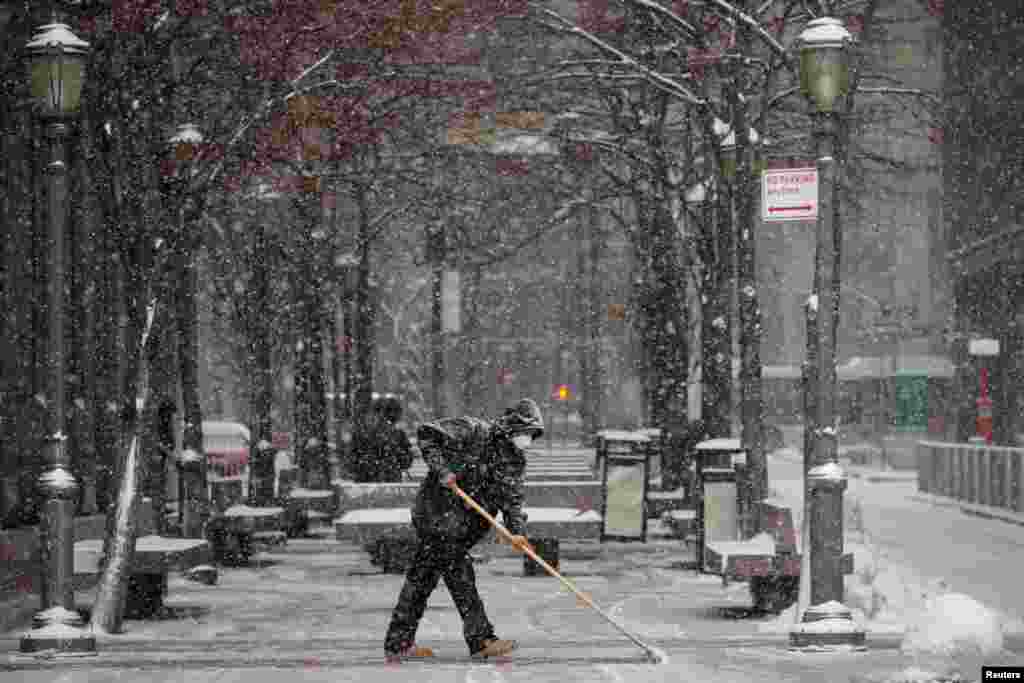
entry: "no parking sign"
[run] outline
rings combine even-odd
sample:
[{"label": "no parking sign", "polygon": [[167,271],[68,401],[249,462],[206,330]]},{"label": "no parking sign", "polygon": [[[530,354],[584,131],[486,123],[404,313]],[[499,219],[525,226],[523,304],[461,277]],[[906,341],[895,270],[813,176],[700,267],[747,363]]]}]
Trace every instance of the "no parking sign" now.
[{"label": "no parking sign", "polygon": [[816,220],[818,212],[818,170],[814,167],[771,169],[764,171],[762,178],[762,219],[771,222]]}]

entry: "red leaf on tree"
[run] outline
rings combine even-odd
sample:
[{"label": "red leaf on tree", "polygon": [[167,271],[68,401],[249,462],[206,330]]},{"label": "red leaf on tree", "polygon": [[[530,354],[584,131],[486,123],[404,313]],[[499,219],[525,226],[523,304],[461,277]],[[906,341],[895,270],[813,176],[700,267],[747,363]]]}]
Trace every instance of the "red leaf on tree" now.
[{"label": "red leaf on tree", "polygon": [[119,32],[140,32],[145,29],[147,21],[159,15],[162,9],[160,0],[114,0],[112,7],[112,20],[113,30]]},{"label": "red leaf on tree", "polygon": [[16,547],[10,543],[0,544],[0,561],[13,562],[17,555]]},{"label": "red leaf on tree", "polygon": [[90,34],[96,32],[98,27],[98,22],[96,17],[92,16],[86,16],[79,19],[78,25],[81,32]]},{"label": "red leaf on tree", "polygon": [[15,586],[17,591],[22,592],[32,592],[33,588],[33,578],[29,575],[19,575],[15,580]]},{"label": "red leaf on tree", "polygon": [[720,23],[720,17],[714,14],[708,14],[703,17],[702,23],[705,33],[714,33],[719,29]]},{"label": "red leaf on tree", "polygon": [[944,129],[940,127],[930,127],[928,133],[928,140],[934,144],[942,144],[944,141]]},{"label": "red leaf on tree", "polygon": [[596,155],[594,147],[591,143],[585,142],[577,143],[574,148],[574,156],[576,160],[586,162],[593,161]]},{"label": "red leaf on tree", "polygon": [[735,47],[736,43],[736,35],[734,31],[730,31],[721,33],[721,49],[730,49]]},{"label": "red leaf on tree", "polygon": [[680,17],[685,18],[689,11],[689,0],[676,0],[673,4],[673,9],[674,13]]},{"label": "red leaf on tree", "polygon": [[593,501],[591,497],[587,496],[577,496],[576,503],[576,508],[579,514],[582,514],[593,509]]},{"label": "red leaf on tree", "polygon": [[854,34],[858,34],[863,32],[864,24],[864,17],[861,15],[852,15],[846,18],[846,24],[849,31]]},{"label": "red leaf on tree", "polygon": [[175,5],[175,12],[180,16],[207,16],[209,11],[208,0],[176,0]]},{"label": "red leaf on tree", "polygon": [[928,12],[931,16],[941,18],[944,13],[944,0],[928,0]]},{"label": "red leaf on tree", "polygon": [[225,175],[223,179],[223,185],[225,192],[230,193],[240,192],[243,184],[241,176],[229,175]]},{"label": "red leaf on tree", "polygon": [[529,168],[528,163],[525,159],[507,158],[498,158],[496,161],[496,170],[499,176],[523,176],[529,174]]}]

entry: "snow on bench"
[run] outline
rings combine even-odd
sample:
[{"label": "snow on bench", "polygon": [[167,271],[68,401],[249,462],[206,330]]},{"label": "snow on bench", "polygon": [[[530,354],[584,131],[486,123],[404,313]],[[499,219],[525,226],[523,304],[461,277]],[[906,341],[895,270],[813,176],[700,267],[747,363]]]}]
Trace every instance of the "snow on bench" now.
[{"label": "snow on bench", "polygon": [[[167,575],[171,568],[185,571],[210,562],[211,546],[207,540],[188,538],[171,538],[148,535],[137,538],[135,551],[131,563],[125,609],[125,616],[129,618],[147,618],[160,612],[163,606],[163,598],[167,591]],[[74,573],[76,577],[93,579],[100,575],[103,552],[103,539],[89,539],[76,542],[74,546]]]},{"label": "snow on bench", "polygon": [[[527,519],[527,533],[532,537],[548,537],[564,539],[587,539],[600,537],[602,522],[600,514],[593,510],[581,512],[573,508],[528,507],[523,509]],[[334,522],[338,540],[365,543],[392,531],[411,526],[411,512],[409,508],[350,509]]]},{"label": "snow on bench", "polygon": [[[408,507],[412,505],[421,486],[421,482],[401,482],[357,483],[344,480],[335,480],[334,485],[338,493],[337,517],[348,511],[361,508],[389,508]],[[524,485],[524,502],[527,507],[578,507],[588,505],[600,507],[602,492],[601,481],[578,479],[563,481],[526,481]]]},{"label": "snow on bench", "polygon": [[[148,535],[137,538],[135,551],[131,568],[132,573],[165,573],[171,568],[188,568],[209,561],[210,544],[207,540],[188,538],[170,538],[153,535]],[[79,574],[94,574],[101,572],[101,561],[103,553],[103,539],[90,539],[74,542],[74,573]]]}]

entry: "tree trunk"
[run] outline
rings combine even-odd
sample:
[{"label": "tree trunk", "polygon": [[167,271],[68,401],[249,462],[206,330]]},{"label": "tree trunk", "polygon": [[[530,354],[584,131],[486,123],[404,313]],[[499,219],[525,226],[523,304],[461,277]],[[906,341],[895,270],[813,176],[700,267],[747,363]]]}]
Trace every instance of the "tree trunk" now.
[{"label": "tree trunk", "polygon": [[589,246],[588,265],[589,269],[585,311],[587,336],[584,354],[585,362],[583,393],[588,405],[586,431],[589,436],[593,436],[604,427],[604,374],[602,370],[602,321],[607,312],[604,306],[605,300],[600,267],[604,243],[604,232],[598,225],[601,215],[600,209],[592,204],[590,208],[590,219],[587,224]]},{"label": "tree trunk", "polygon": [[445,416],[444,393],[444,379],[445,375],[442,297],[444,262],[444,232],[439,226],[428,230],[427,239],[428,260],[431,268],[431,323],[430,328],[431,350],[431,408],[434,420]]},{"label": "tree trunk", "polygon": [[706,204],[707,214],[702,239],[705,243],[700,292],[701,303],[702,417],[711,438],[730,437],[732,429],[731,421],[732,349],[731,318],[729,311],[731,284],[731,226],[723,217],[724,211],[715,198]]},{"label": "tree trunk", "polygon": [[481,330],[481,289],[482,271],[480,267],[473,267],[464,272],[466,276],[462,281],[462,311],[464,315],[463,332],[460,341],[461,353],[458,354],[462,361],[459,371],[462,394],[461,400],[471,411],[482,412],[487,403],[487,381],[495,381],[499,369],[482,353]]},{"label": "tree trunk", "polygon": [[181,213],[182,235],[184,243],[177,255],[179,261],[176,268],[178,288],[176,300],[177,335],[178,349],[177,355],[183,411],[183,427],[182,450],[197,455],[203,465],[184,475],[183,499],[178,502],[182,509],[182,536],[188,538],[203,538],[203,526],[209,514],[209,505],[202,424],[203,417],[199,381],[198,310],[197,302],[198,290],[197,258],[198,246],[192,235],[199,233],[195,225],[191,225],[191,213],[186,206]]},{"label": "tree trunk", "polygon": [[[746,536],[752,536],[760,531],[757,505],[763,499],[767,483],[763,431],[762,375],[760,354],[761,324],[756,274],[756,251],[754,199],[757,187],[751,161],[753,156],[749,142],[746,104],[740,98],[741,83],[737,81],[742,75],[738,69],[729,93],[733,113],[732,128],[735,134],[737,167],[733,193],[736,216],[736,246],[738,254],[737,286],[739,291],[740,358],[742,444],[747,454],[747,481],[743,483],[740,498],[747,521]],[[741,28],[739,34],[739,44],[741,51],[748,42],[748,30]]]},{"label": "tree trunk", "polygon": [[130,568],[133,560],[137,535],[140,504],[140,488],[145,477],[145,462],[141,454],[141,446],[149,388],[149,346],[148,341],[155,315],[155,302],[149,309],[140,344],[135,403],[133,414],[130,444],[124,451],[121,479],[114,516],[114,535],[108,539],[105,563],[91,619],[93,629],[107,634],[121,632]]},{"label": "tree trunk", "polygon": [[254,370],[250,389],[252,400],[250,411],[253,432],[250,448],[250,497],[253,504],[259,506],[270,506],[274,497],[274,451],[271,446],[273,437],[271,413],[273,396],[273,376],[271,342],[270,260],[271,252],[267,239],[266,228],[260,219],[253,227],[256,233],[253,264],[254,335],[250,342],[254,348]]}]

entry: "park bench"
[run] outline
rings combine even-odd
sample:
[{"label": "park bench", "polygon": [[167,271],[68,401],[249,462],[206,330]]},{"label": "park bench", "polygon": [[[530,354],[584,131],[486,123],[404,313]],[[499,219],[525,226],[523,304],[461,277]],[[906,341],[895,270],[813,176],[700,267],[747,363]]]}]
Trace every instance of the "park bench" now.
[{"label": "park bench", "polygon": [[211,542],[214,561],[220,564],[237,566],[247,564],[256,545],[273,546],[286,544],[285,519],[285,509],[281,507],[255,507],[239,504],[235,504],[212,517],[207,524],[207,536]]},{"label": "park bench", "polygon": [[[751,539],[743,541],[710,540],[705,542],[703,572],[722,576],[723,581],[749,581],[755,609],[768,612],[781,612],[794,603],[798,595],[801,558],[796,543],[796,532],[790,508],[766,501],[761,503],[761,534]],[[853,554],[847,553],[841,557],[841,571],[845,575],[854,573]]]},{"label": "park bench", "polygon": [[308,534],[311,522],[328,523],[335,517],[338,506],[338,495],[335,489],[323,489],[289,488],[287,495],[283,497],[283,503],[285,507],[285,528],[290,537],[299,537]]},{"label": "park bench", "polygon": [[[152,535],[138,537],[130,569],[124,617],[141,619],[156,615],[161,611],[168,584],[168,573],[173,569],[182,572],[210,562],[210,543],[201,539],[168,538]],[[74,572],[76,589],[84,589],[96,584],[102,572],[103,538],[79,540],[74,545]]]},{"label": "park bench", "polygon": [[[378,509],[412,507],[422,482],[405,481],[397,482],[360,483],[336,479],[333,483],[337,496],[337,508],[335,518],[355,509]],[[542,508],[555,507],[574,507],[578,509],[587,506],[600,509],[602,495],[601,482],[593,480],[559,481],[534,481],[526,480],[523,490],[525,506]]]}]

